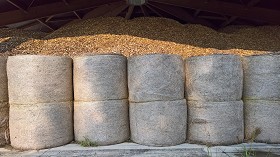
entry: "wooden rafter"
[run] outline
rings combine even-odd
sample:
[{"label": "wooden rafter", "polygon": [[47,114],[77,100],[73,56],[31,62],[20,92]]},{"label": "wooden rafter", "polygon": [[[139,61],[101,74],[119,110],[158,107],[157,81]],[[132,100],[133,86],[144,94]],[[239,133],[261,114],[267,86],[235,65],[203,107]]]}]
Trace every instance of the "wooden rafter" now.
[{"label": "wooden rafter", "polygon": [[40,19],[36,19],[37,21],[43,25],[48,28],[52,31],[53,31],[57,29],[52,26],[46,23],[44,20]]},{"label": "wooden rafter", "polygon": [[150,0],[148,1],[155,2],[182,7],[186,8],[197,9],[204,11],[212,12],[225,15],[234,16],[250,19],[254,19],[262,21],[265,21],[272,24],[280,24],[280,11],[278,10],[273,10],[265,8],[255,7],[250,7],[238,4],[220,1],[212,0],[214,1],[204,0],[154,0]]},{"label": "wooden rafter", "polygon": [[82,19],[82,17],[77,11],[73,11],[74,14],[78,19]]},{"label": "wooden rafter", "polygon": [[130,5],[126,14],[125,19],[130,19],[134,9],[134,5]]},{"label": "wooden rafter", "polygon": [[147,4],[145,6],[149,9],[160,17],[163,17],[163,15],[157,11],[151,6]]},{"label": "wooden rafter", "polygon": [[89,0],[80,0],[78,1],[71,1],[70,5],[66,5],[62,2],[51,3],[46,5],[38,6],[29,8],[28,11],[29,14],[25,14],[21,12],[23,11],[18,10],[0,13],[0,26],[11,24],[24,21],[46,17],[53,15],[81,10],[94,7],[96,6],[100,6],[105,4],[119,1],[121,0],[105,0],[99,1],[93,0],[95,1]]},{"label": "wooden rafter", "polygon": [[32,21],[32,22],[22,25],[16,28],[21,29],[25,29],[33,26],[39,24],[38,21]]},{"label": "wooden rafter", "polygon": [[145,5],[141,6],[140,7],[142,12],[144,16],[149,16],[149,14],[145,6]]},{"label": "wooden rafter", "polygon": [[201,19],[195,18],[191,15],[185,10],[182,8],[178,7],[170,6],[163,4],[158,3],[148,2],[148,4],[152,5],[152,6],[172,15],[184,21],[185,22],[189,23],[193,23],[205,25],[212,28],[215,28],[215,26],[211,23],[205,20]]},{"label": "wooden rafter", "polygon": [[[237,16],[233,16],[231,17],[224,22],[220,25],[221,28],[226,26],[233,22],[234,21],[239,17]],[[259,0],[253,0],[249,1],[250,2],[246,5],[249,7],[251,7],[255,5],[261,1]]]},{"label": "wooden rafter", "polygon": [[96,8],[89,12],[85,15],[84,15],[83,19],[86,19],[98,17],[102,16],[111,11],[114,10],[114,9],[124,5],[126,5],[126,3],[124,2],[114,2],[116,3],[112,3],[101,6]]}]

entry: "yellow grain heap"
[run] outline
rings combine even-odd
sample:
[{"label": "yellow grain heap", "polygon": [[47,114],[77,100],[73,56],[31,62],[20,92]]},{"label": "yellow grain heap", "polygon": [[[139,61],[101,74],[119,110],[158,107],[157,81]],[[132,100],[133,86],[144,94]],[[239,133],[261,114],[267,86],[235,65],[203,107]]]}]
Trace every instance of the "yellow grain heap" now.
[{"label": "yellow grain heap", "polygon": [[[161,53],[178,54],[186,57],[216,53],[232,53],[242,55],[248,55],[280,51],[280,26],[262,26],[258,27],[238,26],[230,26],[218,31],[212,29],[204,26],[191,24],[184,25],[170,19],[151,17],[138,18],[131,20],[126,20],[120,17],[109,17],[105,18],[100,18],[84,20],[76,20],[57,30],[41,39],[30,39],[15,45],[10,51],[1,55],[30,54],[67,55],[72,56],[81,55],[85,53],[105,53],[112,52],[121,53],[127,56],[150,53]],[[2,47],[0,52],[3,52]]]}]

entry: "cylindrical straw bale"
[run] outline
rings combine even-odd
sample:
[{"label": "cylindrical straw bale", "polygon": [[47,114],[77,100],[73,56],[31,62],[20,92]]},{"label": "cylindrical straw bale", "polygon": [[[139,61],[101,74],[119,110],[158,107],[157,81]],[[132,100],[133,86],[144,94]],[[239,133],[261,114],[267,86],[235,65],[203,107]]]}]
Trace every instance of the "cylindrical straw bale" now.
[{"label": "cylindrical straw bale", "polygon": [[50,56],[24,55],[20,56],[10,56],[8,59],[7,66],[9,94],[9,102],[12,104],[27,104],[40,103],[73,101],[72,80],[72,59],[68,57]]},{"label": "cylindrical straw bale", "polygon": [[250,100],[280,100],[280,55],[261,55],[257,56],[258,55],[254,56],[243,57],[244,77],[244,84],[243,99]]},{"label": "cylindrical straw bale", "polygon": [[73,140],[73,121],[72,117],[73,103],[71,102],[64,102],[60,103],[45,103],[24,105],[12,104],[10,106],[10,118],[9,122],[10,130],[10,136],[11,144],[14,148],[23,150],[34,149],[42,149],[65,145]]},{"label": "cylindrical straw bale", "polygon": [[180,144],[186,142],[187,120],[187,108],[186,101],[184,98],[183,100],[169,101],[159,101],[140,103],[130,103],[129,111],[130,117],[131,140],[134,142],[145,145],[154,146],[170,146]]},{"label": "cylindrical straw bale", "polygon": [[186,85],[185,83],[186,89],[186,97],[188,100],[209,101],[236,101],[241,100],[242,96],[243,80],[243,73],[241,60],[239,56],[233,55],[229,55],[215,54],[217,55],[201,56],[187,58],[185,63],[186,75]]},{"label": "cylindrical straw bale", "polygon": [[107,145],[120,143],[125,141],[129,139],[129,126],[128,105],[128,101],[124,99],[125,100],[111,100],[105,101],[83,102],[75,102],[74,107],[74,123],[75,141],[82,141],[86,139],[86,138],[92,142],[96,143],[98,145]]},{"label": "cylindrical straw bale", "polygon": [[119,55],[107,54],[109,55],[99,55],[76,57],[74,60],[74,93],[75,101],[98,101],[107,100],[124,99],[128,99],[127,78],[127,60],[125,56]]},{"label": "cylindrical straw bale", "polygon": [[0,146],[2,146],[8,143],[9,143],[9,125],[8,127],[9,122],[8,117],[9,119],[9,107],[7,102],[3,103],[0,103]]},{"label": "cylindrical straw bale", "polygon": [[158,54],[151,54],[145,55],[132,57],[128,59],[128,79],[129,97],[129,101],[134,102],[143,102],[152,101],[171,100],[184,99],[184,82],[185,78],[184,73],[183,59],[178,55]]},{"label": "cylindrical straw bale", "polygon": [[245,138],[249,140],[252,140],[257,142],[270,143],[280,143],[280,101],[276,101],[256,100],[247,100],[244,102],[245,110]]},{"label": "cylindrical straw bale", "polygon": [[3,57],[0,57],[0,103],[3,102],[8,102],[8,82],[7,78],[6,65],[7,59]]},{"label": "cylindrical straw bale", "polygon": [[242,101],[218,102],[208,102],[192,101],[188,101],[188,115],[189,113],[188,122],[188,139],[190,142],[206,144],[211,145],[225,145],[236,144],[242,142],[244,138],[243,105]]}]

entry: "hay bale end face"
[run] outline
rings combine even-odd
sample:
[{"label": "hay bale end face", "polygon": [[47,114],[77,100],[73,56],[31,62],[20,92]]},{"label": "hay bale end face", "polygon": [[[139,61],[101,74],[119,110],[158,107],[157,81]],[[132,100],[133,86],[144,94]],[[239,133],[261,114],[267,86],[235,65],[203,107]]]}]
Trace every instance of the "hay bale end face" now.
[{"label": "hay bale end face", "polygon": [[128,98],[127,83],[127,60],[125,56],[119,55],[114,55],[100,55],[86,56],[78,57],[74,58],[74,91],[75,101],[98,101],[107,100],[126,99]]},{"label": "hay bale end face", "polygon": [[130,103],[129,110],[130,119],[131,139],[134,142],[145,145],[154,146],[168,146],[177,145],[185,142],[186,138],[187,124],[187,111],[186,100],[182,100],[170,101],[159,101],[140,103]]},{"label": "hay bale end face", "polygon": [[255,100],[247,100],[244,102],[245,114],[245,138],[248,140],[257,142],[270,143],[280,143],[280,101]]},{"label": "hay bale end face", "polygon": [[243,114],[243,101],[217,102],[206,102],[192,101],[188,101],[188,140],[193,143],[200,143],[210,145],[228,145],[235,144],[243,142],[244,137]]},{"label": "hay bale end face", "polygon": [[131,57],[128,60],[128,79],[129,97],[129,101],[134,102],[160,101],[163,100],[179,100],[184,98],[184,82],[185,78],[184,73],[183,59],[178,55],[156,54],[149,54],[151,55],[146,55]]},{"label": "hay bale end face", "polygon": [[10,104],[10,119],[9,123],[10,129],[10,136],[11,144],[14,148],[23,150],[36,149],[34,150],[55,147],[67,144],[73,140],[73,131],[72,114],[73,106],[72,102],[64,102],[60,103],[50,103],[28,104]]},{"label": "hay bale end face", "polygon": [[24,55],[21,56],[10,56],[8,59],[7,66],[9,94],[9,102],[12,104],[26,104],[39,103],[58,102],[73,101],[72,76],[72,59],[68,57],[50,56]]},{"label": "hay bale end face", "polygon": [[244,76],[244,82],[243,99],[250,100],[280,100],[280,56],[279,54],[277,55],[260,55],[245,57],[243,58]]},{"label": "hay bale end face", "polygon": [[82,141],[86,138],[92,142],[96,143],[98,145],[107,145],[120,143],[125,141],[129,139],[129,130],[128,101],[124,99],[125,100],[94,101],[96,102],[75,102],[74,107],[74,119],[75,141]]},{"label": "hay bale end face", "polygon": [[243,74],[241,61],[239,56],[233,55],[211,55],[207,56],[203,56],[193,57],[187,58],[185,64],[186,75],[185,90],[187,100],[208,101],[236,101],[241,100],[242,95],[243,81]]}]

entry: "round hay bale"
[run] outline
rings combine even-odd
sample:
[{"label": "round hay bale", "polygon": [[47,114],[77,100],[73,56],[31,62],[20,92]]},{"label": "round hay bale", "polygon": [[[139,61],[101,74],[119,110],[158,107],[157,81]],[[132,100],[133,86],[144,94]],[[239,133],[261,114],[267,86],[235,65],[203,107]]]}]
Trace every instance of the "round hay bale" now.
[{"label": "round hay bale", "polygon": [[132,102],[145,102],[150,101],[173,100],[184,99],[184,79],[185,81],[183,61],[181,57],[177,55],[157,54],[150,54],[146,55],[131,57],[128,60],[128,77],[129,99]]},{"label": "round hay bale", "polygon": [[224,55],[220,54],[218,55],[200,56],[187,58],[185,63],[186,75],[186,85],[185,83],[186,89],[186,97],[188,100],[209,101],[232,101],[241,100],[242,96],[243,81],[243,77],[242,64],[239,56],[233,55]]},{"label": "round hay bale", "polygon": [[195,143],[200,143],[210,145],[227,145],[240,143],[243,141],[244,137],[243,111],[243,101],[217,102],[208,102],[192,101],[188,101],[188,115],[189,113],[188,122],[188,141]]},{"label": "round hay bale", "polygon": [[74,123],[75,141],[82,141],[86,139],[86,138],[92,142],[96,143],[98,145],[107,145],[120,143],[125,141],[129,139],[129,130],[128,101],[124,99],[125,100],[94,101],[96,102],[75,102],[74,107]]},{"label": "round hay bale", "polygon": [[243,58],[244,76],[244,84],[243,99],[250,100],[280,100],[280,55],[274,55],[270,54],[270,55],[249,56]]},{"label": "round hay bale", "polygon": [[36,149],[36,150],[48,148],[55,147],[67,144],[73,140],[73,121],[72,117],[73,107],[73,102],[63,102],[61,103],[51,103],[29,104],[23,104],[19,105],[11,104],[10,107],[9,123],[10,129],[10,134],[11,146],[17,149],[23,150]]},{"label": "round hay bale", "polygon": [[183,100],[169,101],[159,101],[140,103],[130,103],[129,110],[130,119],[131,139],[133,142],[145,145],[152,146],[168,146],[177,145],[186,142],[187,120],[187,108],[186,101],[184,98]]},{"label": "round hay bale", "polygon": [[2,146],[9,143],[9,124],[8,126],[9,120],[9,106],[7,102],[5,103],[0,103],[0,146]]},{"label": "round hay bale", "polygon": [[7,59],[3,57],[0,57],[0,103],[3,102],[7,102],[8,100],[8,82],[7,78],[6,65]]},{"label": "round hay bale", "polygon": [[280,101],[276,101],[256,100],[247,100],[244,102],[245,114],[245,139],[250,140],[257,142],[270,143],[280,143]]},{"label": "round hay bale", "polygon": [[86,56],[78,57],[74,58],[74,93],[75,101],[98,101],[107,100],[126,99],[128,98],[127,83],[127,58],[121,55],[116,55],[110,54],[112,55],[100,55]]},{"label": "round hay bale", "polygon": [[48,56],[26,55],[20,56],[10,56],[8,59],[7,66],[9,94],[9,102],[12,104],[27,104],[40,103],[73,101],[72,78],[72,59],[68,57]]}]

